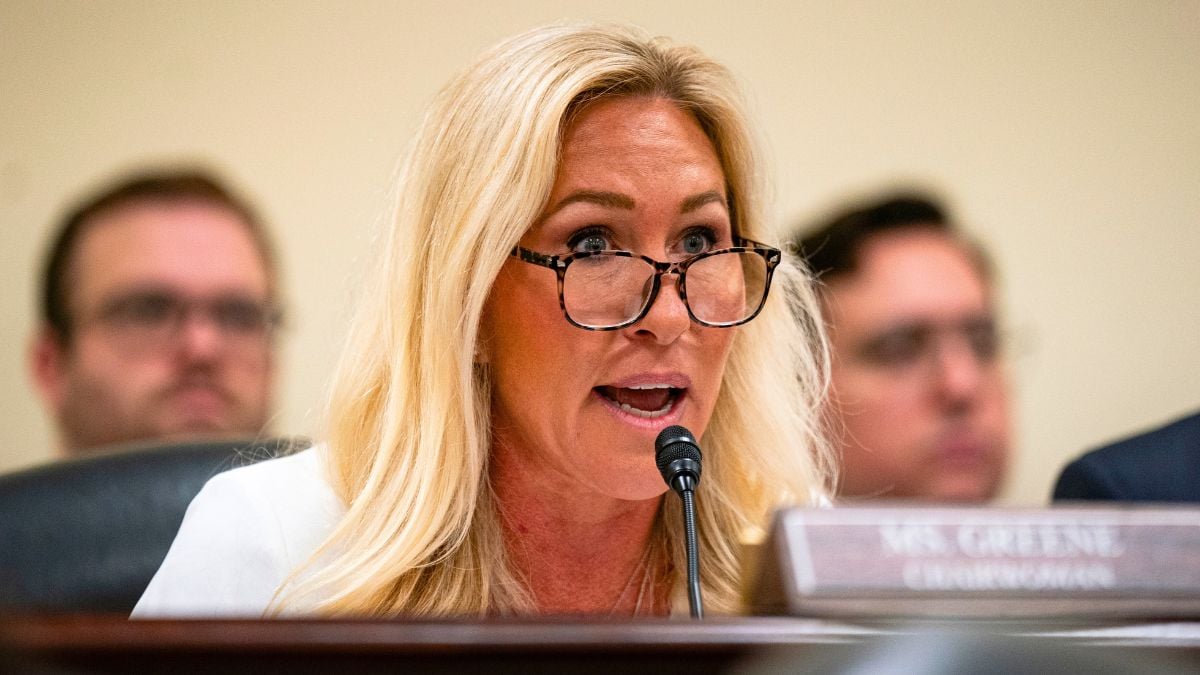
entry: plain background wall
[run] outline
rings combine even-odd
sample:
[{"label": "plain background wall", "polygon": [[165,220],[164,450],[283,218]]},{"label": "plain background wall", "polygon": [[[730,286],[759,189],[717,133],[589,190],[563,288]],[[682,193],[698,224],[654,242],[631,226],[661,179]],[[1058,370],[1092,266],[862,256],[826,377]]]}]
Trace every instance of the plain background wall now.
[{"label": "plain background wall", "polygon": [[27,378],[26,349],[34,324],[35,275],[49,231],[70,198],[146,161],[199,160],[225,172],[259,205],[278,239],[291,321],[283,340],[277,431],[308,435],[338,345],[355,276],[384,205],[390,174],[423,106],[441,84],[488,46],[513,33],[559,19],[623,20],[700,47],[739,75],[760,125],[776,192],[770,209],[782,227],[826,213],[842,198],[900,182],[931,186],[944,194],[968,228],[989,246],[1001,271],[1005,315],[1015,337],[1012,358],[1017,456],[1005,501],[1040,505],[1063,462],[1088,447],[1200,406],[1200,1],[882,1],[745,3],[623,0],[588,2],[204,2],[5,0],[0,6],[0,308],[0,471],[51,459],[54,435]]}]

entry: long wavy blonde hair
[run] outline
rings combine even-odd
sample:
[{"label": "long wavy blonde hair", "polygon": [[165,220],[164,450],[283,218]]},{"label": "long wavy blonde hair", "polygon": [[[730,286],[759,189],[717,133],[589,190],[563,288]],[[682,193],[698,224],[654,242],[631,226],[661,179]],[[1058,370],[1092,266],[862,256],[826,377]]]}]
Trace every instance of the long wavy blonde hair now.
[{"label": "long wavy blonde hair", "polygon": [[[556,178],[562,134],[574,110],[595,99],[620,96],[663,96],[693,114],[714,145],[726,176],[735,232],[751,239],[768,238],[761,211],[760,171],[736,88],[726,70],[697,51],[620,26],[558,25],[533,30],[501,43],[451,82],[432,103],[399,171],[392,222],[378,244],[377,260],[365,285],[331,389],[327,433],[329,479],[348,510],[322,548],[281,587],[274,610],[365,615],[484,615],[535,611],[527,591],[509,562],[489,478],[491,388],[486,367],[474,363],[481,315],[493,282],[512,248],[543,210]],[[739,608],[740,538],[762,528],[772,509],[782,503],[806,502],[826,489],[833,472],[817,415],[827,379],[826,346],[809,280],[799,265],[781,264],[770,299],[758,319],[737,329],[713,416],[701,444],[705,451],[704,485],[697,498],[704,594],[710,612],[734,612]],[[686,569],[677,506],[664,500],[656,527],[674,570]],[[672,578],[677,604],[683,582]]]}]

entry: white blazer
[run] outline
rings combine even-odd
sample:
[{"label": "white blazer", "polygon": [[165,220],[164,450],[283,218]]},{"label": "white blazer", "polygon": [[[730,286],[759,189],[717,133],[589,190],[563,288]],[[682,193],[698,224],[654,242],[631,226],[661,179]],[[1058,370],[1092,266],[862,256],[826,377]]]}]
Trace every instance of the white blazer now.
[{"label": "white blazer", "polygon": [[315,551],[345,512],[325,477],[322,447],[318,446],[295,454],[227,471],[210,479],[188,507],[180,529],[163,562],[132,612],[131,618],[261,617],[282,581]]}]

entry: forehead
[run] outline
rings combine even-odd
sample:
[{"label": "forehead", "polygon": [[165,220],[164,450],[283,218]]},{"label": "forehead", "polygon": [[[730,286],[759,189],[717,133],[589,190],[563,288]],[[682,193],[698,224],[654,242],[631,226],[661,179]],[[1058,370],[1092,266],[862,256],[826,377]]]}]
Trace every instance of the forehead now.
[{"label": "forehead", "polygon": [[857,268],[853,272],[830,279],[828,284],[827,303],[836,330],[865,330],[901,322],[946,322],[989,311],[991,307],[990,289],[981,274],[977,261],[961,243],[937,231],[911,230],[881,234],[867,241],[859,251]]},{"label": "forehead", "polygon": [[111,293],[138,286],[158,286],[183,294],[202,295],[235,292],[265,296],[269,289],[269,281],[262,255],[246,223],[233,211],[220,206],[198,202],[142,202],[117,207],[96,215],[87,225],[72,256],[70,267],[73,294],[79,303],[95,302]]},{"label": "forehead", "polygon": [[559,169],[559,183],[573,179],[587,179],[587,174],[599,170],[640,174],[643,178],[655,176],[660,169],[678,170],[681,163],[698,176],[722,169],[713,144],[692,114],[683,110],[674,102],[660,97],[637,96],[606,98],[586,105],[573,116],[564,133],[562,159]]}]

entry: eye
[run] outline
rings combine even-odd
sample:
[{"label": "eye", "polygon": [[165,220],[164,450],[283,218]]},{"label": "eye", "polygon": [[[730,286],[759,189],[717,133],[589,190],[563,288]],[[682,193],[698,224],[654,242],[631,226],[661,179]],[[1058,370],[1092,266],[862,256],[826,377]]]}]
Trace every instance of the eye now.
[{"label": "eye", "polygon": [[574,233],[568,240],[568,246],[574,252],[592,253],[613,248],[609,234],[604,228],[596,227],[589,227]]},{"label": "eye", "polygon": [[964,331],[975,357],[982,363],[990,363],[996,359],[1000,348],[1001,339],[998,328],[992,320],[981,320],[967,325]]},{"label": "eye", "polygon": [[119,299],[114,302],[105,314],[111,320],[116,323],[131,325],[154,325],[166,322],[176,313],[180,303],[175,299],[165,295],[153,294],[139,294]]},{"label": "eye", "polygon": [[212,316],[223,329],[231,333],[254,333],[265,329],[270,321],[270,312],[264,304],[246,299],[227,299],[214,304],[212,308]]},{"label": "eye", "polygon": [[695,228],[686,232],[679,240],[679,251],[682,255],[691,256],[697,255],[713,249],[717,239],[713,231],[709,228]]},{"label": "eye", "polygon": [[884,367],[903,367],[919,361],[926,352],[929,345],[929,332],[916,328],[903,328],[890,331],[868,341],[859,352],[867,362]]}]

